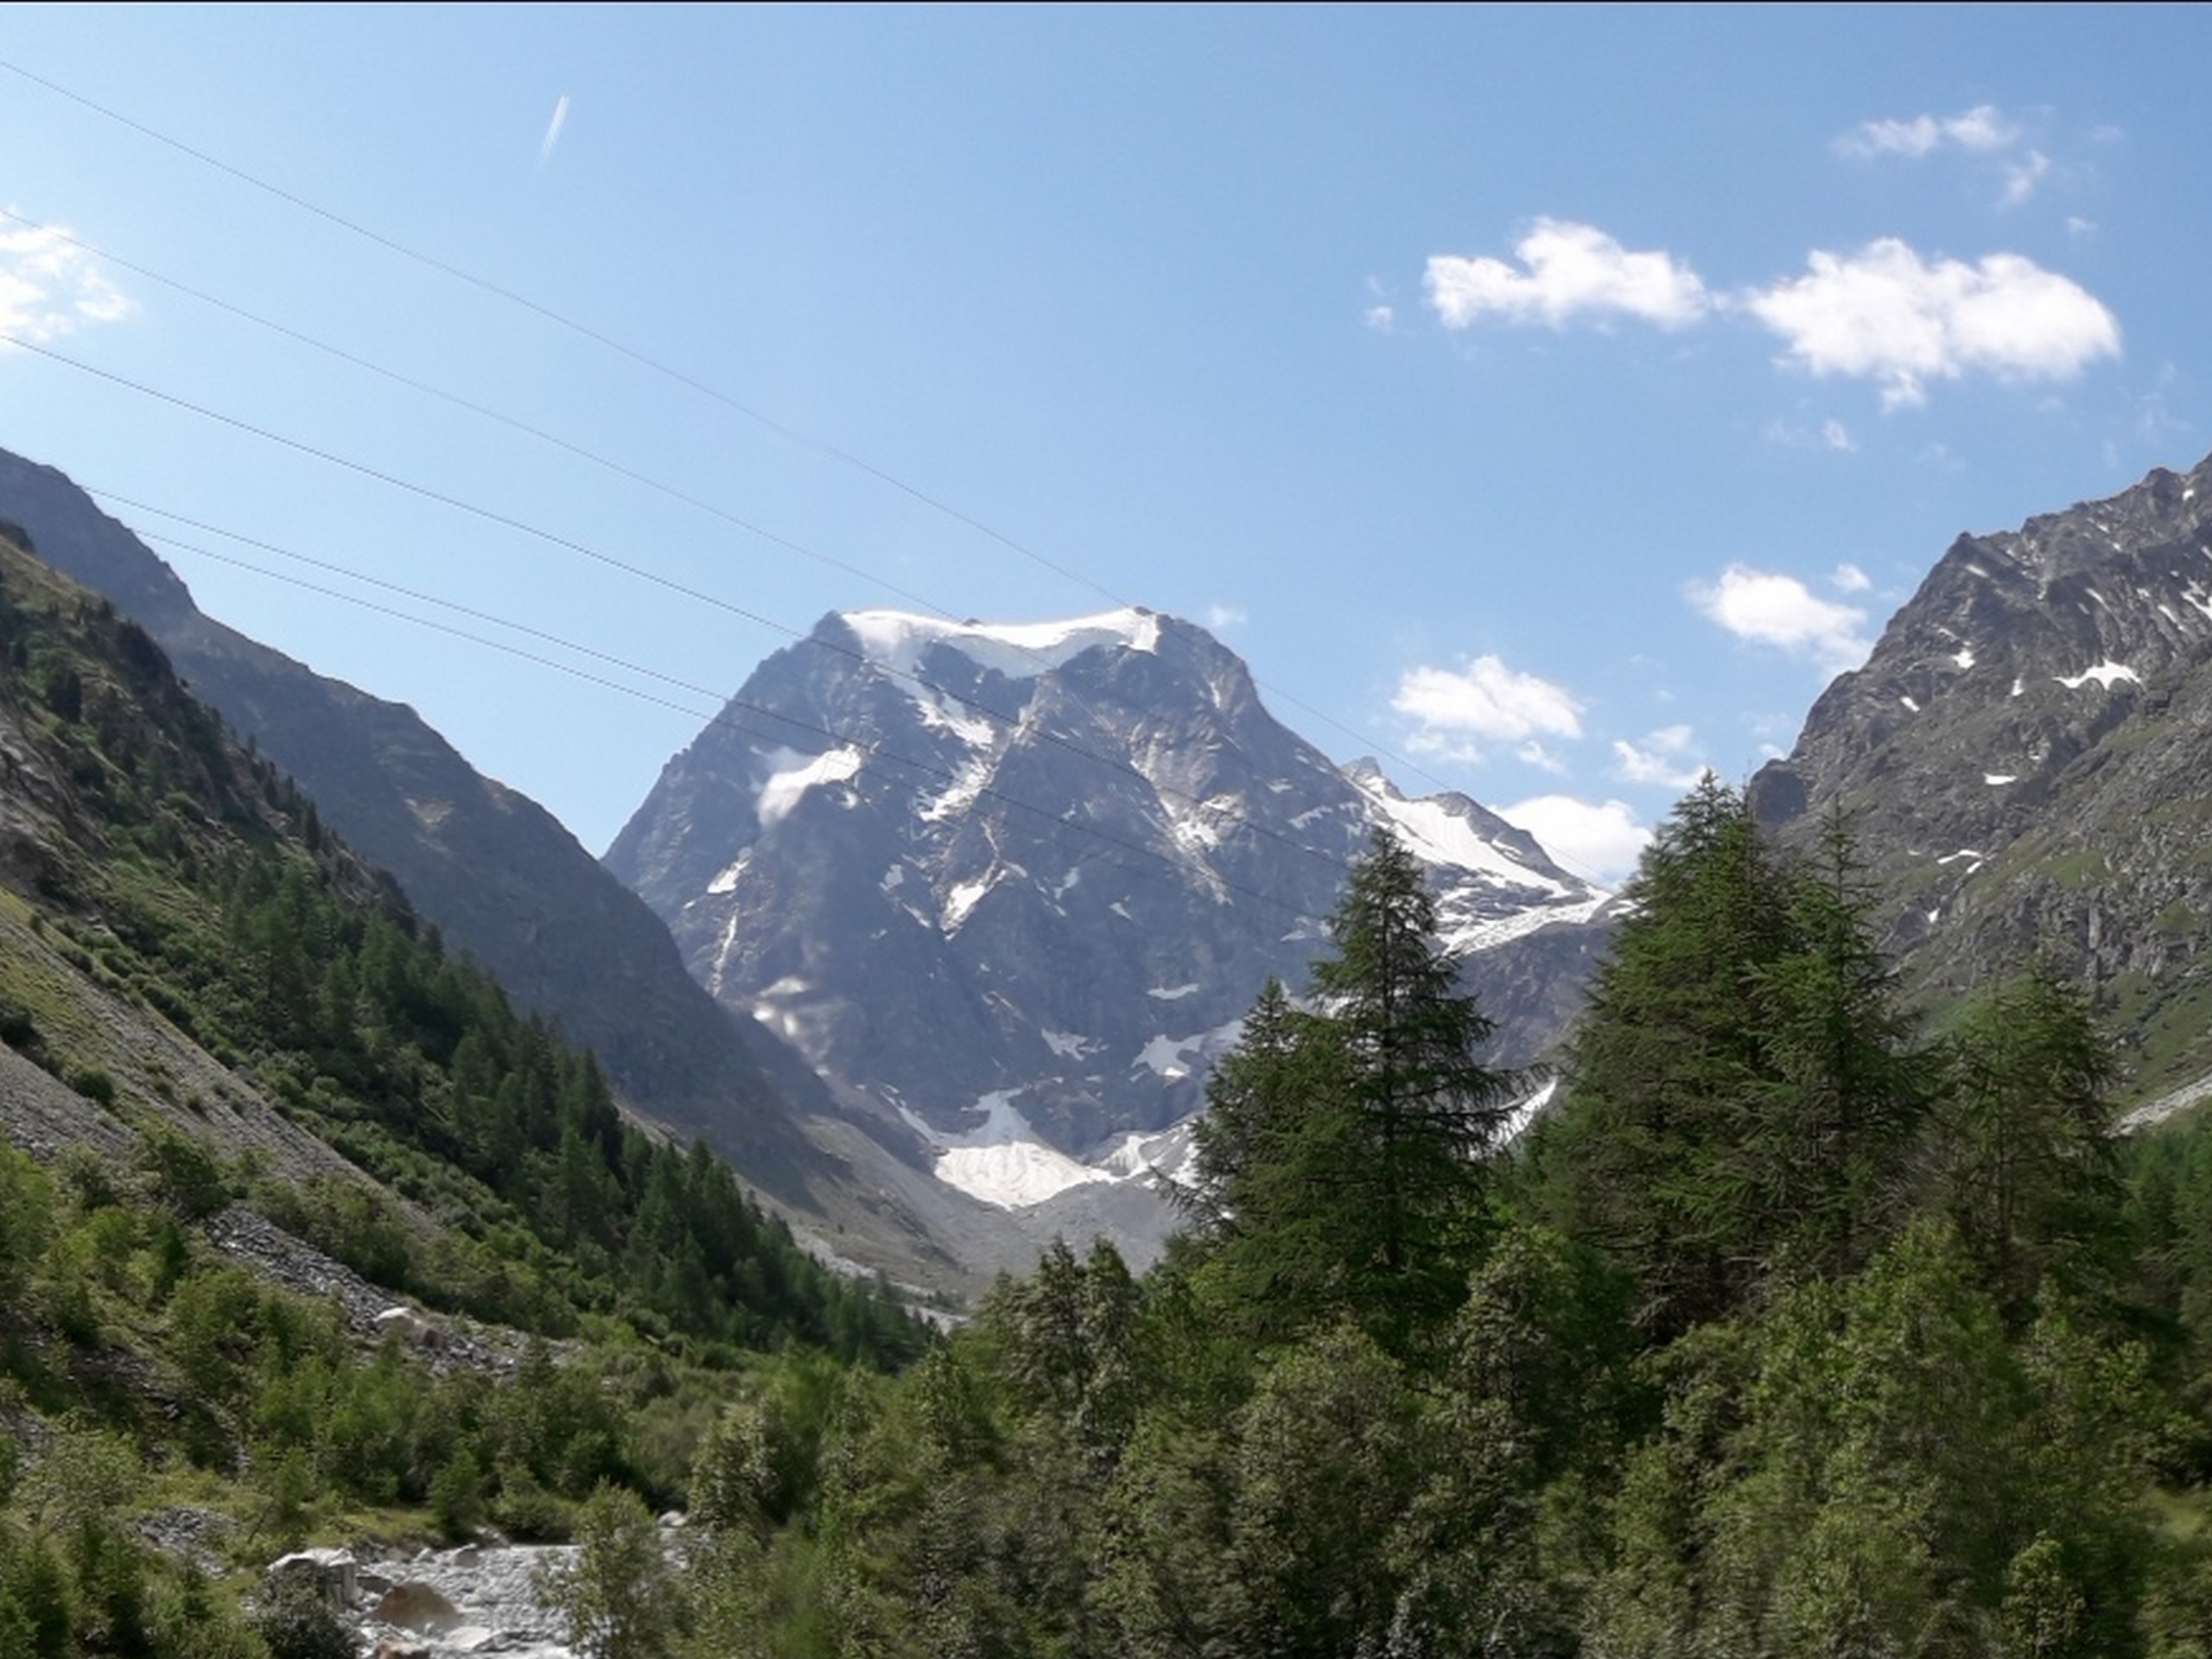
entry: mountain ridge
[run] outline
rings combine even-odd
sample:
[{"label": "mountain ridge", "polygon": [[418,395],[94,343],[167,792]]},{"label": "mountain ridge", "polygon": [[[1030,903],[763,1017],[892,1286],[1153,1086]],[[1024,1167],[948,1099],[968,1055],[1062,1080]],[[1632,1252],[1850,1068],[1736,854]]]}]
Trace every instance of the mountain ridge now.
[{"label": "mountain ridge", "polygon": [[1958,537],[1885,629],[1864,666],[1834,680],[1814,705],[1791,753],[1760,769],[1749,791],[1759,817],[1787,837],[1838,810],[1855,833],[1875,882],[1893,894],[1880,912],[1883,939],[1929,1001],[1948,1001],[2043,952],[2064,971],[2090,978],[2131,1046],[2139,1089],[2153,1093],[2212,1067],[2212,990],[2197,952],[2212,901],[2202,837],[2212,819],[2202,734],[2212,725],[2212,457],[2183,474],[2160,467],[2116,495],[2029,518],[2018,530]]},{"label": "mountain ridge", "polygon": [[[1092,1179],[1197,1109],[1205,1064],[1227,1048],[1266,976],[1301,983],[1351,860],[1383,823],[1403,834],[1435,872],[1446,934],[1485,963],[1557,958],[1548,938],[1588,927],[1608,895],[1553,863],[1534,840],[1463,796],[1403,797],[1370,760],[1343,769],[1268,713],[1243,660],[1196,624],[1139,607],[1046,622],[993,625],[876,610],[828,613],[804,643],[773,653],[663,773],[605,860],[668,921],[695,976],[728,1006],[779,1027],[855,1107],[894,1116],[927,1141],[950,1179],[1001,1155],[1003,1185],[976,1173],[970,1191],[1034,1193],[1048,1165],[1071,1185]],[[1532,992],[1497,974],[1477,984],[1526,1059],[1558,1035],[1562,1004],[1554,970]]]}]

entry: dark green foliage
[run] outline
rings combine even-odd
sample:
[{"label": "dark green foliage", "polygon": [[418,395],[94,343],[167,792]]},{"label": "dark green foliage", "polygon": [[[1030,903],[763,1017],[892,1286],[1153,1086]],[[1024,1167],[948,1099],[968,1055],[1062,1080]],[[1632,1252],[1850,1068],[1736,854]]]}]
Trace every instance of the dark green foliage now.
[{"label": "dark green foliage", "polygon": [[77,1093],[105,1107],[113,1107],[117,1093],[113,1078],[105,1070],[97,1067],[84,1067],[73,1071],[69,1078],[70,1085]]},{"label": "dark green foliage", "polygon": [[[2130,1151],[2126,1198],[2105,1131],[2102,1051],[2079,998],[2031,975],[1925,1044],[1896,1007],[1842,836],[1808,866],[1761,847],[1732,791],[1711,784],[1687,802],[1655,851],[1583,1040],[1567,1101],[1533,1147],[1503,1165],[1469,1133],[1450,1201],[1392,1207],[1341,1161],[1376,1151],[1381,1043],[1352,1032],[1344,980],[1304,1011],[1271,986],[1212,1084],[1191,1209],[1199,1228],[1142,1281],[1058,1244],[919,1368],[800,1414],[772,1380],[726,1416],[693,1478],[712,1540],[697,1557],[698,1654],[1446,1656],[2204,1656],[2212,1544],[2150,1523],[2156,1483],[2202,1480],[2212,1461],[2212,1119]],[[1415,1249],[1434,1248],[1458,1276],[1449,1298],[1422,1285]],[[2167,1499],[2201,1516],[2201,1488]]]},{"label": "dark green foliage", "polygon": [[1491,1030],[1436,939],[1434,906],[1417,863],[1395,837],[1378,832],[1330,924],[1333,953],[1314,964],[1312,1013],[1294,1009],[1279,985],[1270,983],[1255,1007],[1237,1053],[1224,1061],[1208,1096],[1222,1122],[1199,1129],[1196,1204],[1218,1236],[1211,1271],[1220,1296],[1260,1341],[1281,1340],[1331,1318],[1351,1318],[1391,1351],[1403,1356],[1458,1305],[1480,1230],[1484,1162],[1503,1128],[1511,1083],[1475,1058]]},{"label": "dark green foliage", "polygon": [[326,1601],[317,1581],[308,1574],[289,1574],[272,1579],[258,1592],[251,1617],[252,1626],[273,1659],[358,1659],[359,1646],[353,1634]]},{"label": "dark green foliage", "polygon": [[1542,1135],[1542,1156],[1562,1221],[1630,1270],[1641,1288],[1638,1323],[1660,1341],[1806,1277],[1848,1272],[1863,1264],[1910,1210],[1910,1155],[1937,1077],[1894,1000],[1892,976],[1867,938],[1870,899],[1859,887],[1847,836],[1831,825],[1817,864],[1793,864],[1764,845],[1740,797],[1708,774],[1662,828],[1624,895],[1635,906],[1597,978],[1569,1058],[1563,1109]]},{"label": "dark green foliage", "polygon": [[[429,1300],[565,1334],[590,1313],[619,1310],[654,1336],[677,1336],[711,1352],[798,1342],[887,1366],[918,1352],[923,1333],[875,1285],[842,1279],[810,1259],[705,1149],[657,1142],[622,1119],[596,1062],[540,1020],[518,1015],[486,974],[446,954],[390,889],[328,834],[291,780],[227,744],[218,720],[187,696],[149,636],[102,603],[63,601],[68,589],[9,549],[0,629],[41,666],[48,702],[74,686],[71,724],[45,732],[53,772],[74,779],[86,846],[60,850],[56,891],[73,897],[59,923],[80,948],[83,968],[129,988],[389,1185],[454,1225],[442,1242],[403,1240],[343,1186],[283,1216],[366,1275]],[[190,1141],[173,1135],[141,1149],[166,1203],[194,1217],[228,1199]],[[118,1111],[129,1107],[109,1070],[86,1065],[69,1077],[80,1093]],[[18,607],[43,584],[56,595],[44,612]],[[36,1037],[27,1013],[4,1027],[22,1044]]]},{"label": "dark green foliage", "polygon": [[1970,1005],[1952,1035],[1955,1079],[1945,1106],[1937,1178],[1944,1205],[1999,1294],[2016,1310],[2031,1306],[2047,1271],[2055,1270],[2078,1283],[2113,1237],[2107,1221],[2120,1198],[2112,1114],[2106,1095],[2114,1068],[2083,996],[2058,980],[2047,963],[2037,963],[2021,977]]},{"label": "dark green foliage", "polygon": [[575,1559],[542,1572],[537,1586],[541,1599],[559,1615],[575,1652],[584,1659],[665,1659],[681,1630],[683,1605],[653,1516],[632,1492],[601,1485],[582,1507],[575,1537],[580,1551]]}]

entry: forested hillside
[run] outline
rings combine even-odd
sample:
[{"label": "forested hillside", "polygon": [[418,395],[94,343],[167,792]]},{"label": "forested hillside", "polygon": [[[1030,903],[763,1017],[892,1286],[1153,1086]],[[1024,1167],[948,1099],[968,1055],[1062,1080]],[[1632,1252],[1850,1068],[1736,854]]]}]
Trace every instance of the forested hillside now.
[{"label": "forested hillside", "polygon": [[[0,1151],[0,1653],[245,1653],[251,1639],[192,1567],[263,1560],[316,1530],[397,1524],[459,1534],[490,1522],[522,1535],[563,1535],[575,1505],[603,1483],[676,1502],[698,1429],[734,1376],[771,1351],[814,1351],[859,1367],[897,1364],[921,1351],[923,1332],[876,1286],[840,1279],[808,1258],[707,1150],[654,1141],[619,1116],[593,1058],[524,1016],[321,826],[315,804],[188,696],[146,632],[0,538],[0,1125],[42,1159]],[[316,1284],[430,1309],[378,1341],[347,1302],[302,1295],[271,1264],[305,1261]],[[174,1560],[149,1554],[143,1535],[181,1513],[192,1544]]]},{"label": "forested hillside", "polygon": [[772,1391],[727,1416],[694,1477],[695,1516],[711,1529],[689,1573],[691,1652],[710,1654],[1605,1655],[2201,1656],[2212,1652],[2212,1552],[2202,1484],[2212,1471],[2212,1131],[2193,1125],[2126,1146],[2111,1133],[2107,1057],[2083,998],[2035,964],[1930,1033],[1900,1014],[1844,834],[1800,861],[1764,844],[1738,795],[1709,781],[1682,803],[1649,854],[1553,1110],[1530,1135],[1503,1139],[1510,1084],[1479,1064],[1480,1012],[1455,994],[1402,849],[1380,844],[1356,874],[1305,1002],[1271,989],[1215,1082],[1190,1230],[1163,1267],[1135,1281],[1110,1251],[1056,1249],[1028,1280],[1002,1283],[977,1321],[897,1380],[846,1378]]}]

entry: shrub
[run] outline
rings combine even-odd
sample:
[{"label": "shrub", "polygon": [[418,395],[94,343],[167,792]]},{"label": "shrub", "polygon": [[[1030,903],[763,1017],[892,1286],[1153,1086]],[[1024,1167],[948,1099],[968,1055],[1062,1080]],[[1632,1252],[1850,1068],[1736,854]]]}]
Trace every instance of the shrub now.
[{"label": "shrub", "polygon": [[105,1108],[112,1108],[117,1096],[116,1085],[111,1075],[102,1068],[92,1066],[80,1068],[73,1072],[69,1078],[70,1086],[79,1095]]}]

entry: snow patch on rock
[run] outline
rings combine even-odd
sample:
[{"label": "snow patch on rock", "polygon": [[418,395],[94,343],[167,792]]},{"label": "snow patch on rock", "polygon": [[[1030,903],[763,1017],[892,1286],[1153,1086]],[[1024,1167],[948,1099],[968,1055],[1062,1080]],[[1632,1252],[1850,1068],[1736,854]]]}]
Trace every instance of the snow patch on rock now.
[{"label": "snow patch on rock", "polygon": [[2121,681],[2139,683],[2140,677],[2132,667],[2107,660],[2093,666],[2073,677],[2054,677],[2056,683],[2069,690],[2077,689],[2092,681],[2097,682],[2101,688],[2109,690],[2112,685]]},{"label": "snow patch on rock", "polygon": [[763,757],[770,769],[756,798],[756,812],[764,831],[787,816],[808,791],[819,785],[846,781],[859,773],[863,758],[858,747],[848,746],[810,755],[779,747]]},{"label": "snow patch on rock", "polygon": [[857,637],[870,659],[897,674],[912,677],[931,647],[947,645],[984,669],[1020,680],[1059,668],[1082,652],[1099,646],[1147,652],[1156,649],[1159,635],[1158,618],[1142,608],[1128,607],[1084,617],[1024,625],[959,623],[893,610],[871,610],[843,613],[843,620]]}]

